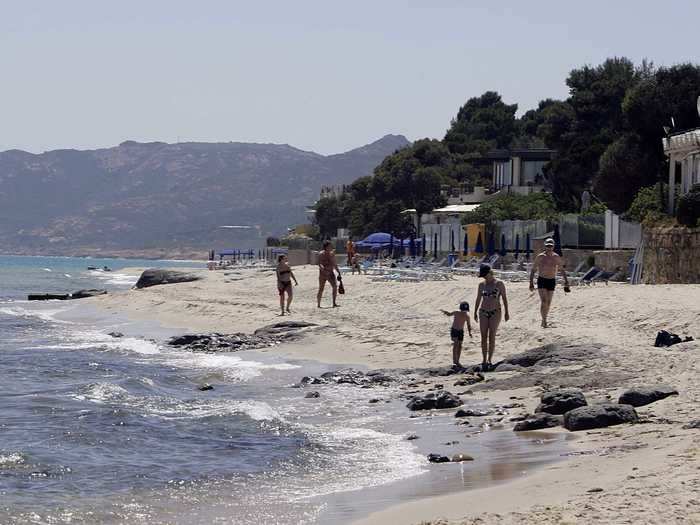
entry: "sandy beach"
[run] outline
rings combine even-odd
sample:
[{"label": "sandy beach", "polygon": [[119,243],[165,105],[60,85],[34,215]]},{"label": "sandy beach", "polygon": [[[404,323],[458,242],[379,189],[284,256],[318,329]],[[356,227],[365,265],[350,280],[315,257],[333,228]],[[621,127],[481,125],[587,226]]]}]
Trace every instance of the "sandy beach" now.
[{"label": "sandy beach", "polygon": [[[398,523],[470,524],[601,523],[700,523],[700,430],[682,428],[700,417],[700,344],[696,341],[658,349],[652,345],[659,329],[697,337],[700,326],[700,285],[635,286],[616,284],[575,287],[569,296],[556,291],[548,330],[539,327],[539,301],[525,282],[507,283],[511,321],[501,324],[494,361],[545,344],[602,346],[590,359],[574,365],[487,373],[486,380],[470,388],[473,392],[499,402],[518,396],[526,406],[518,413],[533,412],[543,391],[563,385],[581,388],[589,402],[614,401],[628,387],[667,384],[677,389],[679,394],[637,409],[641,422],[576,433],[568,458],[511,482],[487,488],[402,503],[359,521],[363,524]],[[374,282],[370,276],[345,275],[346,296],[340,296],[340,308],[330,308],[329,290],[322,309],[316,309],[317,268],[309,266],[293,268],[301,285],[296,288],[291,317],[279,317],[274,273],[257,270],[198,271],[202,280],[129,291],[88,299],[98,308],[142,321],[148,318],[164,326],[191,332],[249,332],[282,319],[309,321],[321,326],[302,341],[267,350],[334,364],[363,365],[371,368],[444,367],[451,363],[448,319],[438,309],[455,309],[460,301],[474,302],[478,279],[461,276],[449,281],[407,282]],[[462,362],[475,365],[481,361],[477,327],[472,340],[466,339]]]}]

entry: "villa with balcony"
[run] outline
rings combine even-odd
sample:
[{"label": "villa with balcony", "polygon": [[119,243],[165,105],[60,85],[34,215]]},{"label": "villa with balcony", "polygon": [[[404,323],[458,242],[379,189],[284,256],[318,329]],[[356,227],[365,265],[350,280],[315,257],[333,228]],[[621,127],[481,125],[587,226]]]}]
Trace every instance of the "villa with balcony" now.
[{"label": "villa with balcony", "polygon": [[[695,184],[700,184],[700,127],[692,130],[674,134],[662,139],[664,151],[669,158],[669,189],[676,188],[678,174],[680,177],[680,196],[688,193]],[[672,214],[675,208],[675,191],[668,191],[668,211]]]}]

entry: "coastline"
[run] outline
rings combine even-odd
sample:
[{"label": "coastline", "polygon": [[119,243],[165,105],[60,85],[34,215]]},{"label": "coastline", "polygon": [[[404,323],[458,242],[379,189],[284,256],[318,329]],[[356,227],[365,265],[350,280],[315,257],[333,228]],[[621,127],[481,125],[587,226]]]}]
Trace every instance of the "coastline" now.
[{"label": "coastline", "polygon": [[[540,385],[523,383],[520,371],[489,374],[485,382],[470,389],[495,403],[519,396],[527,412],[533,412],[543,385],[569,384],[577,377],[590,401],[605,401],[631,386],[664,382],[678,388],[680,395],[637,409],[644,423],[576,433],[573,452],[565,461],[551,464],[525,477],[491,487],[403,503],[361,519],[357,523],[415,523],[445,517],[457,523],[558,523],[565,519],[577,522],[621,523],[633,517],[638,521],[644,508],[643,523],[668,523],[669,514],[679,523],[689,523],[700,516],[693,493],[700,488],[692,476],[698,469],[698,431],[681,429],[683,424],[699,417],[698,342],[685,343],[664,350],[652,347],[656,330],[667,329],[684,335],[700,324],[700,308],[695,299],[700,289],[697,285],[655,286],[602,285],[575,289],[569,297],[556,293],[552,314],[553,329],[539,330],[536,298],[529,294],[526,283],[508,283],[512,322],[501,325],[497,359],[543,344],[604,344],[604,357],[584,364],[539,372]],[[319,325],[318,333],[298,343],[262,350],[326,363],[363,365],[372,368],[428,367],[448,364],[447,323],[437,310],[473,297],[477,279],[459,277],[456,281],[411,283],[374,283],[366,276],[346,276],[347,295],[341,298],[341,309],[315,309],[315,267],[294,268],[302,285],[296,289],[291,319],[310,321]],[[151,318],[164,326],[196,332],[248,332],[286,318],[277,317],[274,276],[261,270],[201,271],[203,281],[135,290],[87,300],[97,307],[135,319]],[[476,340],[466,343],[465,363],[479,362]],[[632,495],[646,496],[644,504],[628,505]],[[658,509],[659,485],[663,487],[664,512]],[[425,389],[446,380],[441,378],[426,382]]]}]

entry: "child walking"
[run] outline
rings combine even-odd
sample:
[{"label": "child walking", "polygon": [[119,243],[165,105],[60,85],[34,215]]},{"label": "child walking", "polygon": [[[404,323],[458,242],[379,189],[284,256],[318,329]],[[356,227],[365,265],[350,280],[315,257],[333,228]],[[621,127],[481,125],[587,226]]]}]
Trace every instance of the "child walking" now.
[{"label": "child walking", "polygon": [[446,315],[454,318],[450,333],[451,339],[453,343],[453,366],[456,368],[462,368],[460,361],[464,336],[464,326],[466,325],[470,337],[472,337],[472,331],[469,316],[469,302],[461,302],[459,305],[459,310],[450,312],[445,310],[440,311]]}]

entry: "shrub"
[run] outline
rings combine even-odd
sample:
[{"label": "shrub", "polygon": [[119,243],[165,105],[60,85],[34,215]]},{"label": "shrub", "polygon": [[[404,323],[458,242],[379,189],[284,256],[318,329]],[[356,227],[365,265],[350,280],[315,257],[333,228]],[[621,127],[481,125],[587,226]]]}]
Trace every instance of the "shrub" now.
[{"label": "shrub", "polygon": [[658,185],[642,188],[638,191],[625,215],[625,218],[641,223],[648,218],[655,217],[664,213],[664,207]]},{"label": "shrub", "polygon": [[698,224],[698,220],[700,217],[700,184],[696,184],[691,190],[690,192],[680,197],[678,201],[677,213],[676,216],[679,223],[689,227],[694,227]]}]

